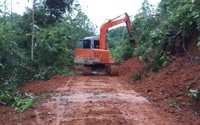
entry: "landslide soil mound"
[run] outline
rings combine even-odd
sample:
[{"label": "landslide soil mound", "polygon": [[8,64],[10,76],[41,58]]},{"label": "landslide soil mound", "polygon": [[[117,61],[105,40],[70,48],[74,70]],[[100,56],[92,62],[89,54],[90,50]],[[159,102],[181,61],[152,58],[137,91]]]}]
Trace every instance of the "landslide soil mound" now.
[{"label": "landslide soil mound", "polygon": [[[140,73],[143,69],[144,65],[137,57],[133,57],[124,63],[120,66],[121,71],[121,75],[124,80],[128,80],[130,85],[133,86],[135,91],[140,93],[147,98],[156,106],[161,108],[159,109],[165,111],[167,115],[174,117],[178,121],[183,124],[200,125],[200,99],[194,99],[188,96],[190,89],[199,90],[200,86],[200,65],[199,60],[191,60],[185,57],[178,57],[168,66],[160,68],[158,71],[147,74]],[[143,77],[141,79],[133,83],[132,77],[134,74],[139,74]]]}]

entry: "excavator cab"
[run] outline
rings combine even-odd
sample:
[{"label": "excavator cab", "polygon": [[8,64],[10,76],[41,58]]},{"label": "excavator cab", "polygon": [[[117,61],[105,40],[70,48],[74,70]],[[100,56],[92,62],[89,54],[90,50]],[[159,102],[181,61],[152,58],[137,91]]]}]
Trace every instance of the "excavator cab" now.
[{"label": "excavator cab", "polygon": [[77,47],[75,48],[79,48],[92,49],[99,49],[99,38],[97,37],[87,37],[83,39],[78,41],[77,43]]},{"label": "excavator cab", "polygon": [[115,67],[110,67],[112,66],[107,64],[114,64],[114,59],[110,58],[110,52],[109,50],[101,49],[99,47],[99,37],[94,37],[94,36],[92,37],[85,37],[84,39],[78,40],[76,48],[74,51],[74,61],[75,63],[84,65],[85,66],[78,69],[78,70],[82,72],[84,75],[99,74],[104,75],[102,74],[118,75],[118,69],[117,71]]},{"label": "excavator cab", "polygon": [[111,71],[111,67],[108,68],[108,64],[114,64],[114,59],[110,57],[110,52],[109,50],[101,49],[99,47],[100,42],[99,41],[99,37],[93,36],[91,37],[85,37],[84,39],[78,40],[76,48],[74,51],[74,61],[75,63],[84,65],[85,66],[81,68],[78,70],[82,71],[84,75],[99,74],[107,74],[118,75],[118,71],[117,71],[114,69],[112,69],[112,74]]},{"label": "excavator cab", "polygon": [[77,44],[76,48],[74,52],[74,62],[80,64],[86,65],[109,64],[114,63],[114,61],[111,57],[110,59],[110,51],[108,50],[100,49],[99,46],[99,37],[93,36],[91,37],[85,37],[85,38],[78,41]]}]

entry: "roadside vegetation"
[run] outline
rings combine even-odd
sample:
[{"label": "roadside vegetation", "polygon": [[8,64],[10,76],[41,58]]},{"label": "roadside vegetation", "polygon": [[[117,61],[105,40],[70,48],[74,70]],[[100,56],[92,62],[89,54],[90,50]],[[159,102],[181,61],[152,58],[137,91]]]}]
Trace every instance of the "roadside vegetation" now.
[{"label": "roadside vegetation", "polygon": [[[187,52],[185,46],[189,39],[195,33],[199,33],[200,29],[200,1],[196,0],[179,0],[175,1],[171,0],[162,0],[158,6],[154,6],[148,3],[148,0],[144,0],[141,8],[138,13],[134,18],[132,23],[133,29],[134,39],[137,45],[133,47],[129,41],[128,35],[127,35],[125,27],[120,27],[109,31],[108,35],[113,38],[110,38],[110,44],[114,58],[121,61],[125,60],[134,56],[138,56],[140,60],[142,60],[149,64],[151,71],[155,71],[162,66],[166,66],[171,61],[178,55],[183,55],[187,54],[190,58],[191,56]],[[194,39],[199,40],[197,44],[200,49],[200,37]],[[122,36],[118,34],[123,34]]]},{"label": "roadside vegetation", "polygon": [[0,11],[0,105],[5,105],[16,106],[20,108],[20,112],[27,108],[32,107],[33,102],[31,97],[27,94],[20,94],[15,89],[25,81],[30,80],[48,79],[52,76],[60,74],[65,74],[70,72],[70,68],[73,64],[73,50],[78,39],[87,36],[94,35],[95,30],[95,26],[91,23],[88,17],[82,11],[79,3],[73,0],[69,0],[65,1],[61,0],[57,1],[48,0],[44,3],[40,3],[40,1],[34,0],[33,9],[27,8],[26,12],[22,15],[13,12],[7,8],[12,8],[7,0],[3,1],[5,2],[0,3],[2,7]]}]

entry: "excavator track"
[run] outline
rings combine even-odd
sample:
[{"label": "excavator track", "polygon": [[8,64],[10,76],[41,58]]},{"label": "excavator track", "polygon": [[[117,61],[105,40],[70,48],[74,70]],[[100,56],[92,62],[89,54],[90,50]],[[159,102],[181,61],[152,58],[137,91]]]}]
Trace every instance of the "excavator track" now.
[{"label": "excavator track", "polygon": [[84,76],[88,76],[92,75],[92,67],[88,66],[86,66],[82,68],[82,72]]},{"label": "excavator track", "polygon": [[109,66],[105,65],[107,66],[99,65],[90,65],[92,66],[87,66],[81,67],[77,68],[79,67],[73,67],[72,70],[74,70],[75,73],[78,72],[83,75],[85,76],[96,75],[105,75],[118,76],[119,74],[118,67],[114,65],[107,65]]}]

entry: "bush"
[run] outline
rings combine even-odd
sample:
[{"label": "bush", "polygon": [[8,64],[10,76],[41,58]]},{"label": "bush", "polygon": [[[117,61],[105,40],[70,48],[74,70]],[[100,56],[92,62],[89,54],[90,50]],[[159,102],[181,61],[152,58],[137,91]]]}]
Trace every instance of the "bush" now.
[{"label": "bush", "polygon": [[14,91],[8,90],[3,90],[5,91],[0,90],[0,105],[7,105],[12,106],[17,108],[14,109],[20,112],[24,112],[23,111],[28,108],[33,108],[33,102],[34,104],[33,97],[26,93],[12,92]]},{"label": "bush", "polygon": [[187,95],[190,96],[192,98],[197,98],[198,96],[198,91],[196,90],[191,89],[189,90],[190,94]]},{"label": "bush", "polygon": [[133,81],[135,82],[139,80],[141,80],[141,75],[136,74],[132,76]]}]

